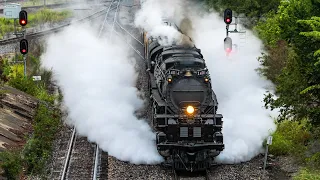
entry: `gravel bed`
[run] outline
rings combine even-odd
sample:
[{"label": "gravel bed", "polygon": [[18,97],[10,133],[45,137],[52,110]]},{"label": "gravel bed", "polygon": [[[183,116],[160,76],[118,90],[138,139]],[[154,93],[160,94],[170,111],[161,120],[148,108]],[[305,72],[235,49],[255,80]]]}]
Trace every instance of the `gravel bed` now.
[{"label": "gravel bed", "polygon": [[126,162],[120,161],[113,157],[109,156],[108,159],[108,179],[117,180],[127,180],[131,179],[140,180],[152,180],[150,179],[159,180],[172,179],[172,174],[170,170],[163,169],[159,166],[143,165],[136,165],[130,164]]},{"label": "gravel bed", "polygon": [[94,157],[95,151],[95,145],[92,144],[87,141],[87,138],[83,137],[77,137],[75,141],[76,141],[71,155],[69,167],[66,179],[88,180],[93,178],[93,171],[95,156]]},{"label": "gravel bed", "polygon": [[[278,163],[269,164],[266,169],[266,173],[263,173],[263,163],[264,155],[261,154],[254,158],[250,161],[238,164],[226,165],[218,165],[213,167],[208,171],[208,175],[210,180],[271,180],[289,180],[290,176],[278,166]],[[138,180],[147,179],[173,179],[173,174],[171,170],[163,167],[159,165],[136,165],[121,161],[109,156],[108,161],[109,162],[108,169],[108,179],[140,179]],[[196,180],[205,179],[205,176],[203,174],[193,173],[185,173],[181,172],[183,173],[178,173],[179,179],[188,180]],[[273,162],[277,160],[269,158],[268,162]],[[289,166],[293,166],[290,163]]]},{"label": "gravel bed", "polygon": [[270,162],[275,162],[275,160],[269,157],[267,162],[268,162],[265,173],[264,174],[263,167],[264,154],[260,154],[248,162],[246,162],[238,164],[226,165],[218,165],[214,167],[209,171],[210,179],[215,180],[227,179],[230,180],[254,180],[258,179],[263,180],[280,180],[278,179],[285,180],[290,179],[286,172],[280,169],[280,167],[276,164],[278,163],[272,163]]},{"label": "gravel bed", "polygon": [[63,127],[60,131],[58,135],[59,139],[58,137],[54,142],[54,145],[52,157],[52,161],[49,168],[50,168],[50,176],[49,174],[50,179],[55,180],[59,180],[61,177],[63,168],[65,161],[66,156],[68,149],[70,139],[72,134],[72,130],[71,129],[67,127]]}]

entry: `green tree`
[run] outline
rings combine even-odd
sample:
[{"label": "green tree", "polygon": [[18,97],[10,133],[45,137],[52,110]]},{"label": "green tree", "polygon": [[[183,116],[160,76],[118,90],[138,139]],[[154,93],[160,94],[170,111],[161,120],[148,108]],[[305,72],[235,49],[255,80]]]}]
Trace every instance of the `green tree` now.
[{"label": "green tree", "polygon": [[[310,100],[309,104],[310,104],[311,109],[310,110],[312,114],[312,119],[317,122],[315,123],[320,123],[320,117],[319,119],[320,113],[320,78],[319,74],[320,62],[320,45],[315,51],[313,54],[314,57],[310,63],[313,63],[313,67],[312,69],[314,73],[312,73],[312,78],[310,79],[310,83],[308,87],[301,91],[301,94],[305,94],[309,96]],[[299,34],[312,39],[318,43],[320,43],[320,17],[313,17],[309,20],[300,20],[297,22],[308,26],[312,29],[311,30],[310,32],[299,32],[301,33]]]}]

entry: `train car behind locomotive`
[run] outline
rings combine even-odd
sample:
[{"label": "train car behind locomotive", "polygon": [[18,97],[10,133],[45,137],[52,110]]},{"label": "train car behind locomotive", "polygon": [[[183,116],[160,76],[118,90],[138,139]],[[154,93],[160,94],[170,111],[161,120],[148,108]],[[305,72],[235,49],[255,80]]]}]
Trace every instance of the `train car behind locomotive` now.
[{"label": "train car behind locomotive", "polygon": [[[152,104],[152,124],[154,129],[157,133],[156,142],[158,151],[165,159],[164,165],[172,167],[176,170],[198,171],[205,170],[211,166],[214,162],[215,157],[224,149],[222,130],[222,115],[216,113],[218,106],[217,97],[212,89],[210,75],[200,50],[190,43],[184,43],[184,45],[175,44],[170,46],[161,46],[156,38],[152,37],[147,37],[147,32],[143,31],[143,35],[145,50],[145,56],[147,69],[149,76],[149,91]],[[177,26],[170,22],[166,21],[165,24],[173,27],[181,32]],[[187,39],[192,42],[191,38]]]}]

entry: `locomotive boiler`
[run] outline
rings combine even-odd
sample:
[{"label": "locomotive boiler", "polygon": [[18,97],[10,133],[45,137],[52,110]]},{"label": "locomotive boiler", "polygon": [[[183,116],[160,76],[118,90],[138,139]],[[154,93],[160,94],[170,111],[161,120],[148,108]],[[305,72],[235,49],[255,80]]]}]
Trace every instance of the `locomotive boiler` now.
[{"label": "locomotive boiler", "polygon": [[[156,143],[159,154],[165,159],[163,165],[171,167],[176,170],[191,171],[200,171],[208,169],[213,165],[215,157],[219,155],[224,148],[222,131],[223,117],[221,114],[217,114],[218,104],[217,98],[212,88],[210,75],[200,49],[196,48],[189,37],[189,43],[166,46],[160,45],[157,38],[148,36],[147,32],[143,31],[144,46],[147,71],[149,75],[149,92],[152,109],[152,116],[151,120],[153,128],[156,132]],[[172,26],[181,32],[181,31],[174,23],[168,22],[163,22],[169,26]]]}]

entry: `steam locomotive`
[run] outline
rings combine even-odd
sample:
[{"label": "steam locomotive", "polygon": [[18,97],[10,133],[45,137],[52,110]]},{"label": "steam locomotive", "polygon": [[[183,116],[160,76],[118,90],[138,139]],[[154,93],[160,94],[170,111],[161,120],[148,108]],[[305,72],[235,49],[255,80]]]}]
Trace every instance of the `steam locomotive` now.
[{"label": "steam locomotive", "polygon": [[[152,108],[152,114],[151,123],[156,133],[156,143],[159,154],[165,159],[164,166],[171,167],[175,170],[186,171],[202,171],[208,169],[213,165],[215,157],[219,155],[224,148],[222,131],[223,117],[221,114],[217,114],[218,104],[217,97],[212,89],[210,75],[200,50],[190,43],[183,45],[176,44],[168,46],[161,46],[157,38],[153,37],[148,37],[147,32],[143,30],[142,32],[147,70],[149,77],[149,92]],[[179,28],[173,23],[164,20],[165,24],[173,27],[183,34]],[[191,37],[188,41],[192,42]]]}]

